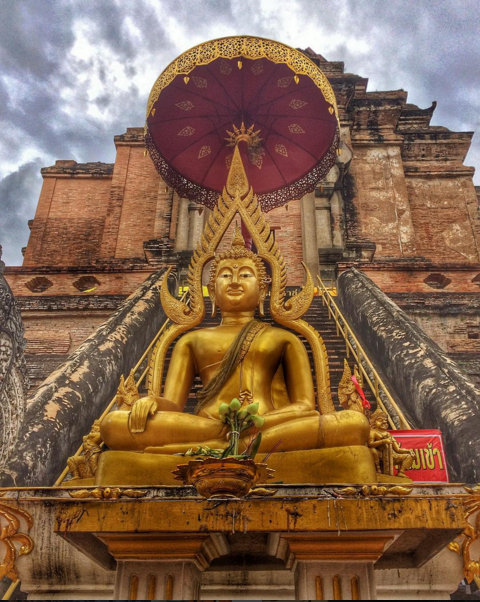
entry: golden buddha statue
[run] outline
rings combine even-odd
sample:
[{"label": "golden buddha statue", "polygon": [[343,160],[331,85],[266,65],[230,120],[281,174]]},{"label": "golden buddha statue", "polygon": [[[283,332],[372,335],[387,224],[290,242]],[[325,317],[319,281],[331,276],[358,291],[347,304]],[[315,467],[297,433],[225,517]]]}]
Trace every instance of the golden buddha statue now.
[{"label": "golden buddha statue", "polygon": [[[348,410],[334,411],[329,384],[327,354],[319,333],[301,318],[311,303],[314,292],[313,281],[308,271],[306,284],[300,292],[286,300],[286,267],[248,180],[236,147],[224,191],[210,215],[190,265],[189,278],[190,306],[170,296],[165,278],[160,293],[163,308],[172,322],[157,342],[150,360],[148,395],[107,414],[101,422],[101,436],[108,450],[100,455],[95,483],[102,485],[150,485],[175,483],[171,473],[178,463],[177,454],[202,446],[216,449],[228,447],[227,430],[219,414],[219,406],[237,397],[245,405],[258,402],[258,414],[263,420],[260,452],[271,453],[268,465],[276,471],[276,477],[286,483],[344,483],[376,482],[375,465],[367,444],[370,427],[364,413]],[[215,253],[220,241],[236,215],[242,219],[258,251],[258,255],[246,248],[239,232],[235,234],[231,250]],[[211,264],[208,288],[214,310],[219,307],[222,320],[218,326],[193,330],[202,323],[205,311],[201,285],[203,270],[210,260]],[[272,318],[287,330],[254,318],[257,307],[261,318],[269,284],[264,261],[268,262],[272,271],[270,305]],[[197,396],[198,403],[194,414],[183,413],[196,374],[204,386]],[[312,350],[317,394],[316,400],[311,366],[305,347],[293,330],[305,337]],[[182,334],[174,348],[164,383],[163,370],[167,349]],[[246,447],[253,434],[247,430],[240,445]]]},{"label": "golden buddha statue", "polygon": [[[254,319],[256,307],[263,314],[262,306],[267,292],[268,279],[263,261],[245,246],[239,230],[231,249],[217,255],[211,266],[209,288],[213,307],[218,306],[223,317],[219,326],[192,331],[184,335],[175,346],[168,371],[162,398],[149,396],[136,400],[130,412],[120,411],[109,413],[101,424],[102,439],[110,449],[143,451],[168,454],[182,452],[200,445],[216,448],[226,448],[226,428],[219,415],[219,406],[237,397],[245,403],[259,402],[258,414],[264,418],[260,451],[287,451],[367,444],[370,424],[363,414],[348,410],[321,415],[316,409],[311,369],[306,349],[297,336],[288,331]],[[194,415],[182,413],[196,373],[200,376],[204,387],[197,396],[199,400]]]}]

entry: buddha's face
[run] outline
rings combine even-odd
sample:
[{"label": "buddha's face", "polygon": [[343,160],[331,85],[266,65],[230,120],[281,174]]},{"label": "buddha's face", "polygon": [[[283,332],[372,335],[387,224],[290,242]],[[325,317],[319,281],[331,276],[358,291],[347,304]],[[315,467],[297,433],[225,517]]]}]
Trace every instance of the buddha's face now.
[{"label": "buddha's face", "polygon": [[237,259],[225,259],[221,260],[218,266],[215,281],[215,296],[216,302],[221,311],[234,311],[239,312],[250,311],[254,311],[259,302],[261,291],[256,267],[253,261],[248,258],[239,258]]}]

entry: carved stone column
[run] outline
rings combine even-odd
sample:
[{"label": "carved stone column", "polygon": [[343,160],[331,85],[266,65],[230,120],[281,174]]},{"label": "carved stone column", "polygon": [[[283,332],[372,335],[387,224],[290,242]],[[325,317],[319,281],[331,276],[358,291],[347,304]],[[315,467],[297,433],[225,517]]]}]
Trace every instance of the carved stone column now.
[{"label": "carved stone column", "polygon": [[315,199],[315,195],[313,192],[307,194],[302,198],[301,203],[302,243],[303,241],[303,258],[314,277],[319,271],[318,253],[317,232],[316,220]]},{"label": "carved stone column", "polygon": [[189,203],[188,208],[188,237],[187,248],[191,250],[195,249],[202,233],[204,222],[204,208],[201,206],[194,203]]},{"label": "carved stone column", "polygon": [[330,249],[332,247],[331,214],[330,203],[328,198],[322,197],[316,199],[315,209],[316,208],[315,214],[316,220],[316,232],[318,248]]},{"label": "carved stone column", "polygon": [[189,215],[189,203],[188,199],[180,198],[178,205],[178,219],[176,232],[175,245],[175,251],[182,251],[188,249]]},{"label": "carved stone column", "polygon": [[174,191],[161,180],[160,180],[158,185],[157,200],[154,223],[154,229],[153,234],[154,238],[168,238],[169,231],[172,212]]}]

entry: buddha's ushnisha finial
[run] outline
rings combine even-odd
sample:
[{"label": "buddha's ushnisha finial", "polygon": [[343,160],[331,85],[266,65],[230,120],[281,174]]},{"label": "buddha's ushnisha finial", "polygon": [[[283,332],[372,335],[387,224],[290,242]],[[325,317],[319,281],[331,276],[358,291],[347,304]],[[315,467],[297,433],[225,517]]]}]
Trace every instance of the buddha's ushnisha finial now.
[{"label": "buddha's ushnisha finial", "polygon": [[241,228],[236,223],[233,235],[232,245],[232,249],[239,247],[241,247],[245,248],[245,243],[244,238],[242,234]]}]

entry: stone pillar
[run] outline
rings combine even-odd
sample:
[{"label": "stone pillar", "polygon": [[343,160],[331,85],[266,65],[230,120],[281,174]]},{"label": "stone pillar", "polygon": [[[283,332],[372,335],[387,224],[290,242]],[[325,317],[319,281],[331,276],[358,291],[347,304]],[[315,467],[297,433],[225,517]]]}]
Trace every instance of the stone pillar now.
[{"label": "stone pillar", "polygon": [[295,574],[295,600],[372,600],[376,599],[373,564],[372,562],[322,562],[305,560],[297,562]]},{"label": "stone pillar", "polygon": [[301,216],[302,230],[303,252],[303,258],[314,278],[319,271],[317,235],[315,201],[315,194],[313,192],[305,195],[301,201]]},{"label": "stone pillar", "polygon": [[175,245],[175,251],[182,251],[188,249],[189,215],[189,203],[188,199],[180,198],[178,205],[178,219],[176,232]]},{"label": "stone pillar", "polygon": [[188,236],[187,249],[191,250],[195,249],[200,239],[203,230],[204,214],[203,207],[194,203],[190,203],[188,206],[188,218],[189,222],[188,229]]},{"label": "stone pillar", "polygon": [[174,191],[161,179],[158,186],[157,199],[153,232],[154,238],[168,238],[172,211]]},{"label": "stone pillar", "polygon": [[332,239],[332,247],[343,249],[344,244],[343,229],[343,204],[340,192],[336,191],[335,190],[330,200],[331,221]]},{"label": "stone pillar", "polygon": [[200,582],[201,572],[192,560],[162,561],[118,561],[114,596],[114,600],[198,600],[200,596]]},{"label": "stone pillar", "polygon": [[332,242],[331,219],[330,208],[330,204],[327,198],[316,199],[316,209],[315,213],[316,217],[316,235],[318,248],[332,248]]}]

